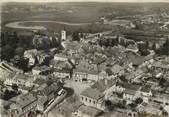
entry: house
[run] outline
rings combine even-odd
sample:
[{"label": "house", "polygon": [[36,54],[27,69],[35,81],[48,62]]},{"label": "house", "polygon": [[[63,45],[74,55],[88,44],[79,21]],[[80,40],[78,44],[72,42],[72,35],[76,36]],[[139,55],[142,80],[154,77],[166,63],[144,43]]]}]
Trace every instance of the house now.
[{"label": "house", "polygon": [[46,75],[51,73],[51,71],[50,67],[49,67],[45,65],[41,66],[35,66],[32,70],[33,75]]},{"label": "house", "polygon": [[138,80],[144,76],[145,76],[145,72],[141,69],[138,69],[132,72],[128,75],[126,75],[126,79],[127,79],[132,82],[137,81]]},{"label": "house", "polygon": [[104,110],[103,102],[103,98],[104,96],[101,92],[96,89],[90,88],[90,87],[85,90],[81,92],[83,93],[80,94],[80,100],[84,105],[92,107],[99,109]]},{"label": "house", "polygon": [[37,58],[38,64],[41,64],[39,65],[43,64],[47,65],[49,63],[50,57],[48,52],[40,51],[38,51],[36,58]]},{"label": "house", "polygon": [[76,41],[72,41],[68,42],[68,40],[66,44],[65,42],[65,48],[68,54],[68,55],[72,56],[78,53],[80,48],[81,48],[82,45],[80,45],[82,44]]},{"label": "house", "polygon": [[78,111],[77,116],[82,117],[98,117],[102,112],[102,111],[92,107],[88,107],[88,106],[83,105],[79,107]]},{"label": "house", "polygon": [[130,52],[132,51],[128,52],[127,51],[127,56],[126,56],[128,61],[130,62],[128,63],[132,63],[132,66],[137,67],[143,64],[144,60],[144,57],[141,56],[134,52]]},{"label": "house", "polygon": [[143,103],[139,105],[138,104],[137,108],[136,108],[139,113],[146,113],[146,114],[160,116],[161,112],[159,105],[152,103],[146,104],[148,103]]},{"label": "house", "polygon": [[88,73],[87,75],[86,71],[79,69],[77,69],[77,68],[73,70],[73,80],[76,82],[84,82],[85,81],[86,82],[88,77]]},{"label": "house", "polygon": [[123,92],[127,89],[132,90],[136,90],[136,91],[140,90],[140,87],[142,86],[135,84],[130,84],[125,82],[123,83],[116,82],[118,83],[116,83],[115,92]]},{"label": "house", "polygon": [[69,69],[73,69],[74,65],[71,63],[67,61],[65,62],[66,61],[61,61],[51,60],[50,63],[50,67],[58,69],[66,69],[64,68]]},{"label": "house", "polygon": [[7,61],[4,61],[0,62],[0,79],[1,81],[5,81],[7,77],[8,78],[12,78],[16,73],[23,73],[23,71],[19,69],[18,69],[12,65],[6,62]]},{"label": "house", "polygon": [[17,68],[12,64],[5,61],[3,61],[0,63],[1,67],[3,67],[5,70],[17,73],[23,73],[23,70]]},{"label": "house", "polygon": [[151,87],[151,85],[145,85],[143,86],[142,86],[140,90],[138,92],[141,97],[142,97],[144,102],[148,103],[150,97],[154,96],[153,95]]},{"label": "house", "polygon": [[99,80],[94,84],[91,86],[91,88],[96,89],[101,92],[101,93],[105,95],[105,97],[104,95],[105,99],[111,98],[111,96],[115,89],[116,85],[116,81],[115,80],[101,79]]},{"label": "house", "polygon": [[148,66],[146,67],[151,68],[152,65],[154,61],[154,54],[149,54],[151,55],[148,55],[144,57],[144,61],[142,65],[143,66]]},{"label": "house", "polygon": [[115,64],[117,65],[114,65],[111,69],[112,72],[114,76],[120,76],[124,74],[124,68],[119,65]]},{"label": "house", "polygon": [[29,93],[24,95],[19,95],[19,96],[11,100],[12,102],[12,104],[10,106],[10,114],[16,116],[25,116],[29,114],[29,112],[34,111],[36,109],[37,103],[37,98],[32,95],[32,94]]},{"label": "house", "polygon": [[[100,68],[103,70],[99,70],[98,76],[100,81],[100,79],[110,79],[109,75],[106,70],[106,68],[104,71],[104,68]],[[101,67],[103,67],[102,65]]]},{"label": "house", "polygon": [[55,54],[54,59],[54,60],[59,61],[68,61],[69,57],[62,54]]},{"label": "house", "polygon": [[72,61],[70,62],[75,63],[75,57],[73,56],[71,56],[64,52],[65,53],[58,53],[54,55],[54,60],[59,61]]},{"label": "house", "polygon": [[9,117],[9,114],[7,109],[10,105],[11,103],[12,102],[8,100],[8,101],[1,99],[0,100],[0,117]]},{"label": "house", "polygon": [[103,94],[104,94],[104,98],[107,99],[111,98],[112,94],[113,93],[116,86],[116,81],[114,80],[101,79],[99,80],[90,87],[99,91]]},{"label": "house", "polygon": [[99,79],[99,71],[96,65],[89,64],[86,60],[82,60],[76,67],[73,71],[73,77],[74,81],[79,82],[96,81]]},{"label": "house", "polygon": [[107,91],[108,93],[108,89],[109,91],[111,87],[115,85],[116,85],[116,81],[109,80],[105,79],[101,79],[99,80],[94,84],[91,86],[91,88],[96,89],[102,93],[105,94]]},{"label": "house", "polygon": [[123,99],[127,100],[127,102],[129,102],[133,101],[137,98],[136,95],[137,90],[132,89],[134,90],[130,89],[125,89],[123,92]]},{"label": "house", "polygon": [[149,77],[147,80],[147,84],[153,86],[153,87],[157,87],[159,84],[159,79],[158,79],[154,77]]},{"label": "house", "polygon": [[77,68],[73,70],[73,77],[74,81],[79,82],[96,81],[99,79],[98,71],[97,71],[94,69],[79,69]]},{"label": "house", "polygon": [[156,71],[165,73],[169,73],[169,64],[163,64],[163,63],[158,61],[154,61],[154,62],[151,67],[152,70],[156,70]]},{"label": "house", "polygon": [[28,75],[19,73],[17,74],[15,74],[14,77],[10,77],[5,80],[4,83],[5,85],[12,86],[14,84],[15,84],[19,87],[25,86],[29,87],[33,86],[33,76],[26,74]]},{"label": "house", "polygon": [[140,92],[141,95],[144,96],[152,96],[153,94],[152,95],[151,85],[144,85],[146,86],[142,86]]},{"label": "house", "polygon": [[68,69],[59,69],[53,68],[52,70],[54,77],[64,79],[64,78],[69,79],[71,78],[72,70]]},{"label": "house", "polygon": [[122,95],[123,97],[123,99],[127,100],[127,103],[129,103],[136,99],[137,97],[137,91],[140,90],[141,85],[140,87],[140,85],[125,83],[117,83],[115,89],[114,87],[115,91],[115,92],[124,94]]},{"label": "house", "polygon": [[28,50],[24,52],[24,58],[30,59],[29,60],[29,66],[31,66],[35,65],[36,61],[36,57],[38,52],[36,49],[31,49],[33,50]]},{"label": "house", "polygon": [[136,111],[126,110],[127,111],[126,114],[127,112],[127,117],[138,117],[138,113]]},{"label": "house", "polygon": [[169,94],[165,94],[157,93],[158,94],[154,94],[154,95],[151,99],[152,101],[158,103],[156,104],[160,104],[169,105],[169,101],[168,103],[169,98]]},{"label": "house", "polygon": [[54,83],[49,81],[49,82],[43,84],[39,87],[34,90],[34,92],[38,97],[37,109],[40,111],[44,111],[46,109],[49,102],[53,101],[56,96],[57,96],[59,91],[61,90],[63,86],[60,82],[56,83],[54,81]]}]

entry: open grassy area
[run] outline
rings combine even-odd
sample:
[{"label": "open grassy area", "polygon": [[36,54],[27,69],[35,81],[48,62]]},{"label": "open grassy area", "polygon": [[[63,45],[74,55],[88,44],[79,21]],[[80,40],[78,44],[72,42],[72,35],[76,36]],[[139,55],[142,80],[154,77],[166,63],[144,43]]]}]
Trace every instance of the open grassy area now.
[{"label": "open grassy area", "polygon": [[[1,16],[2,18],[1,22],[2,30],[12,31],[10,30],[18,31],[22,29],[15,29],[7,28],[6,29],[5,24],[12,22],[19,21],[60,21],[74,23],[93,23],[99,20],[101,16],[110,16],[110,19],[117,19],[117,17],[121,17],[124,21],[125,20],[127,16],[127,20],[133,20],[133,16],[138,15],[144,15],[142,16],[149,14],[159,13],[161,8],[167,12],[169,8],[168,9],[168,4],[152,4],[146,3],[142,4],[134,3],[128,4],[130,3],[97,3],[93,2],[89,3],[86,2],[82,3],[35,3],[12,3],[4,4],[2,7],[2,11],[6,10],[10,12],[2,12]],[[89,30],[97,30],[95,29],[103,30],[107,30],[113,28],[113,27],[105,25],[93,25],[82,27],[84,26],[68,26],[60,24],[52,23],[36,23],[36,26],[42,26],[40,25],[47,27],[48,30],[57,31],[61,29],[66,28],[66,30],[71,31],[82,29]],[[54,11],[46,10],[49,7],[54,8]],[[20,10],[14,11],[10,9],[15,9],[17,8]],[[43,9],[43,11],[38,11],[39,7]],[[30,24],[23,24],[26,25],[35,25],[32,23],[28,23]],[[33,6],[34,10],[30,10]],[[124,19],[122,18],[124,16]]]}]

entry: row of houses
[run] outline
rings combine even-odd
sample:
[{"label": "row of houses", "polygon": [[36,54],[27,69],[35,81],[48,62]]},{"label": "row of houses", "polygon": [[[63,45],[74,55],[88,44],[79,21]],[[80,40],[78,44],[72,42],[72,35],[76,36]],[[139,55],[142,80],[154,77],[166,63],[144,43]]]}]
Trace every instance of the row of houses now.
[{"label": "row of houses", "polygon": [[17,117],[28,115],[31,112],[36,112],[34,111],[38,110],[42,112],[49,106],[50,102],[54,101],[54,100],[59,94],[59,90],[60,92],[63,88],[63,84],[62,86],[58,81],[58,83],[54,82],[55,83],[47,81],[41,82],[41,78],[38,82],[37,80],[36,83],[39,82],[32,91],[24,94],[19,95],[9,100],[11,103],[9,107],[10,116],[14,117],[18,116]]},{"label": "row of houses", "polygon": [[[126,100],[126,105],[131,104],[135,101],[140,98],[143,100],[142,104],[144,103],[147,105],[141,106],[142,105],[137,106],[137,112],[143,113],[143,111],[147,113],[156,115],[161,113],[161,111],[159,107],[158,108],[154,108],[159,104],[161,104],[161,106],[167,106],[168,104],[167,100],[168,100],[169,95],[163,94],[157,93],[159,92],[154,92],[151,85],[143,85],[129,84],[124,82],[122,83],[115,81],[103,79],[102,79],[98,81],[90,87],[83,91],[80,95],[80,100],[84,105],[101,110],[105,110],[105,100],[110,100],[114,102],[115,100],[117,101],[117,99],[115,97],[116,94],[121,94],[121,97],[118,97],[118,102],[116,102],[116,104],[121,101],[124,100]],[[156,106],[149,106],[153,103],[156,105]],[[159,111],[154,111],[155,109]],[[142,108],[142,112],[141,110]],[[149,104],[150,102],[150,105]]]}]

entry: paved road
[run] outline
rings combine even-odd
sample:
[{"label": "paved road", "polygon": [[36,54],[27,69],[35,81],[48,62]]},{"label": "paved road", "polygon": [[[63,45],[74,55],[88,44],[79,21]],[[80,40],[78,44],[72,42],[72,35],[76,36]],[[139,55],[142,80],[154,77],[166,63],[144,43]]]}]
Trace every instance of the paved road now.
[{"label": "paved road", "polygon": [[44,117],[47,117],[48,115],[49,110],[50,111],[58,104],[62,101],[63,101],[67,94],[67,91],[63,89],[65,92],[66,93],[62,94],[61,95],[56,97],[54,101],[53,103],[52,101],[52,105],[51,103],[43,113]]},{"label": "paved road", "polygon": [[65,85],[63,86],[67,87],[72,88],[77,95],[78,95],[87,88],[89,87],[89,85],[84,83],[80,83],[69,80],[67,80],[66,82],[65,80]]}]

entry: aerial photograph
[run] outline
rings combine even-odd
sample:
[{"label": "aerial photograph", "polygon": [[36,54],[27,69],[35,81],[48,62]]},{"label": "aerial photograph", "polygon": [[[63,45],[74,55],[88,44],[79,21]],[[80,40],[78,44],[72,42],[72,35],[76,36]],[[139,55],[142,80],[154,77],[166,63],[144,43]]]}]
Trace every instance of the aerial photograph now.
[{"label": "aerial photograph", "polygon": [[0,16],[0,109],[0,117],[169,117],[169,0],[83,0],[6,0],[6,2],[1,2]]}]

